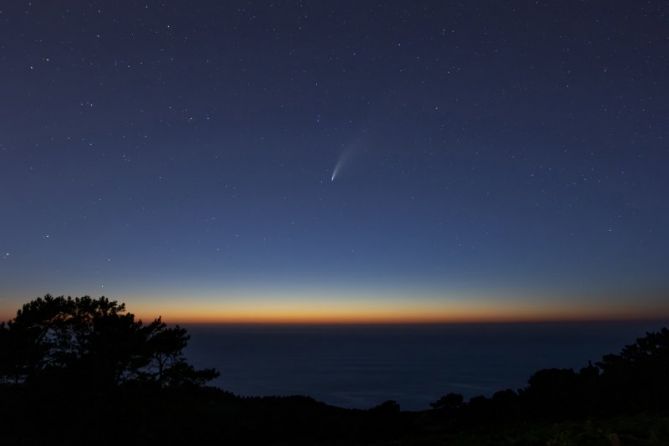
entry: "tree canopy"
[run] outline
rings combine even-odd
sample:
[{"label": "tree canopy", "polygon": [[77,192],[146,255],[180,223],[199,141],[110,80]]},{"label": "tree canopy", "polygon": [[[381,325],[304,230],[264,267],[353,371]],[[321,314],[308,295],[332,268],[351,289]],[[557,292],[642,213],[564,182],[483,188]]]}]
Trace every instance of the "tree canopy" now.
[{"label": "tree canopy", "polygon": [[107,387],[131,383],[142,383],[162,387],[188,385],[201,385],[219,375],[214,369],[195,370],[185,359],[183,352],[189,339],[187,331],[179,326],[169,327],[159,317],[146,324],[127,311],[124,304],[102,297],[95,299],[88,296],[70,297],[46,295],[24,304],[13,319],[0,325],[0,382],[32,384],[54,380],[71,385],[81,385]]}]

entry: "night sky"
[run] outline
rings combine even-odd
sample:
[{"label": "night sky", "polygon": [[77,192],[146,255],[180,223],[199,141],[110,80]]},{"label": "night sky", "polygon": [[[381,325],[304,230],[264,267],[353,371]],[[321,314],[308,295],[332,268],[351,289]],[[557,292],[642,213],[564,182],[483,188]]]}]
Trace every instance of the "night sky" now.
[{"label": "night sky", "polygon": [[642,317],[668,315],[669,258],[669,6],[663,1],[224,2],[220,1],[119,2],[9,1],[0,4],[0,316],[11,315],[21,303],[42,294],[103,295],[126,302],[131,311],[178,320],[261,321],[354,321]]}]

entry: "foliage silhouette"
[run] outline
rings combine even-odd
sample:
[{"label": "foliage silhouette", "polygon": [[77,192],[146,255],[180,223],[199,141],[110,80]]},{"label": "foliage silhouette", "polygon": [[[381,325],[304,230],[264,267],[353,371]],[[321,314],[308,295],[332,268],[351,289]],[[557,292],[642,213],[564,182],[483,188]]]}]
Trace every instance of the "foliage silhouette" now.
[{"label": "foliage silhouette", "polygon": [[485,419],[501,421],[513,418],[554,420],[579,419],[590,416],[606,416],[647,412],[669,411],[669,330],[664,328],[658,332],[648,333],[623,349],[621,353],[605,355],[595,366],[591,363],[577,372],[572,369],[546,369],[537,371],[529,378],[527,386],[517,392],[510,390],[497,392],[490,399],[479,395],[462,404],[459,394],[448,394],[432,404],[433,409],[443,412],[447,409],[452,418],[464,421]]},{"label": "foliage silhouette", "polygon": [[433,409],[443,410],[448,411],[454,411],[459,409],[463,406],[464,399],[463,395],[455,393],[449,393],[442,397],[438,400],[430,404]]},{"label": "foliage silhouette", "polygon": [[269,445],[298,444],[363,445],[402,444],[519,445],[548,444],[599,445],[622,444],[669,445],[669,329],[649,333],[617,354],[604,356],[601,361],[577,371],[570,369],[544,369],[533,374],[524,388],[501,390],[490,396],[478,396],[465,401],[462,395],[449,393],[432,404],[432,410],[403,412],[395,401],[387,401],[367,410],[351,410],[329,406],[305,396],[241,398],[204,384],[218,373],[212,370],[195,370],[182,355],[189,338],[183,327],[168,327],[158,318],[145,325],[125,310],[125,305],[103,298],[67,298],[48,295],[25,304],[11,321],[0,323],[0,418],[3,422],[2,444],[40,445],[103,444],[256,444]]},{"label": "foliage silhouette", "polygon": [[76,298],[47,295],[23,305],[14,318],[0,326],[0,380],[16,384],[23,383],[30,385],[47,384],[55,381],[73,386],[111,387],[131,383],[141,383],[160,387],[204,384],[218,375],[214,369],[196,370],[186,362],[183,353],[189,338],[186,330],[178,326],[170,328],[158,318],[146,325],[125,310],[125,305],[102,297],[96,299],[86,296]]}]

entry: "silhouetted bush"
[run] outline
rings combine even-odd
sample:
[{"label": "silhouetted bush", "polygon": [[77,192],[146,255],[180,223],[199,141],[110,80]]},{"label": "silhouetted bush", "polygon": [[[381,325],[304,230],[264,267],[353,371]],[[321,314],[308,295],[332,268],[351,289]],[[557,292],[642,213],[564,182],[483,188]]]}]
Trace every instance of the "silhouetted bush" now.
[{"label": "silhouetted bush", "polygon": [[483,396],[474,397],[464,404],[457,394],[448,394],[430,405],[435,409],[448,409],[451,416],[468,422],[472,420],[503,420],[521,416],[527,419],[544,419],[548,420],[581,419],[588,416],[611,415],[669,409],[669,330],[665,328],[656,333],[648,333],[633,344],[624,347],[621,353],[606,355],[596,366],[591,363],[577,372],[572,369],[546,369],[535,372],[528,380],[528,385],[517,393],[511,390],[498,391],[490,399]]},{"label": "silhouetted bush", "polygon": [[430,404],[432,408],[437,410],[454,411],[459,409],[463,406],[464,399],[463,395],[455,393],[449,393],[442,397],[438,400]]},{"label": "silhouetted bush", "polygon": [[666,327],[658,332],[647,333],[644,337],[638,338],[635,343],[625,346],[619,355],[613,354],[605,355],[597,365],[601,370],[602,387],[606,393],[606,398],[609,406],[625,405],[630,409],[638,410],[659,409],[669,409],[669,331]]}]

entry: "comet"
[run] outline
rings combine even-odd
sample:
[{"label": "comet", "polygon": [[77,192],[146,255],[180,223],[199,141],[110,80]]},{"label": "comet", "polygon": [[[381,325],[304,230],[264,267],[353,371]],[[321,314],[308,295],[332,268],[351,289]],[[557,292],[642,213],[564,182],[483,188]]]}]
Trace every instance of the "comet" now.
[{"label": "comet", "polygon": [[331,182],[334,182],[336,177],[339,172],[340,169],[342,165],[341,157],[340,159],[335,166],[331,176]]},{"label": "comet", "polygon": [[331,182],[334,182],[343,167],[347,164],[351,157],[353,152],[353,148],[349,146],[349,148],[343,151],[340,156],[333,170],[331,177]]}]

